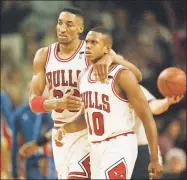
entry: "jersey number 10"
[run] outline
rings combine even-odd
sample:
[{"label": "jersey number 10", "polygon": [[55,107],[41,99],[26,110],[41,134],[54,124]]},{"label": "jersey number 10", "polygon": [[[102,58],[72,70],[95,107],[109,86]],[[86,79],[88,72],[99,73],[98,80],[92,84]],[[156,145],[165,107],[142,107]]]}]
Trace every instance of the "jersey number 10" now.
[{"label": "jersey number 10", "polygon": [[[92,135],[94,131],[94,134],[98,136],[102,136],[104,133],[104,118],[102,113],[100,112],[93,112],[92,115],[92,121],[90,121],[89,116],[87,111],[87,121],[89,128],[89,133]],[[91,128],[90,123],[91,122],[93,122],[93,129]]]}]

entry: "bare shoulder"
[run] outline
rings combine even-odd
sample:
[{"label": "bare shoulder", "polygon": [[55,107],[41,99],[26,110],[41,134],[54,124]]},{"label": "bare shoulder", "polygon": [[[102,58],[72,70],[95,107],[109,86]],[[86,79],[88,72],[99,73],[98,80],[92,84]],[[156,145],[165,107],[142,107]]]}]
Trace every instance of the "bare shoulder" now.
[{"label": "bare shoulder", "polygon": [[48,47],[42,47],[44,48],[40,48],[36,53],[33,61],[34,70],[38,71],[40,69],[44,69],[46,63],[48,51]]},{"label": "bare shoulder", "polygon": [[121,83],[125,84],[123,83],[127,84],[133,82],[134,82],[138,83],[136,78],[134,74],[129,70],[124,68],[125,69],[122,68],[119,72],[117,76],[117,80],[120,85]]},{"label": "bare shoulder", "polygon": [[38,61],[41,62],[45,60],[46,60],[48,52],[48,47],[42,47],[44,48],[40,48],[36,53],[34,59],[34,61]]}]

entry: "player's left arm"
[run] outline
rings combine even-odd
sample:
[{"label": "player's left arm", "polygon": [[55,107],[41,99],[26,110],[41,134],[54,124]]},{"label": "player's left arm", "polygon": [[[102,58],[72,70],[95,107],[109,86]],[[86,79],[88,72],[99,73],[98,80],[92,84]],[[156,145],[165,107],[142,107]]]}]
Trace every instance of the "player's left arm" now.
[{"label": "player's left arm", "polygon": [[84,111],[82,111],[80,115],[74,120],[68,123],[67,123],[64,125],[56,132],[55,137],[55,141],[56,145],[60,147],[63,146],[64,142],[63,144],[62,140],[66,133],[72,133],[77,132],[83,130],[87,128],[86,119],[85,121]]},{"label": "player's left arm", "polygon": [[131,104],[137,115],[138,115],[142,122],[144,126],[149,145],[151,151],[150,158],[149,172],[153,174],[153,178],[159,178],[162,174],[163,171],[161,166],[159,165],[158,158],[158,137],[156,124],[151,111],[148,103],[136,79],[134,75],[128,70],[123,70],[121,71],[120,71],[117,77],[117,81],[118,85],[127,96],[130,104]]},{"label": "player's left arm", "polygon": [[179,102],[183,99],[184,96],[174,96],[170,97],[167,97],[163,99],[154,99],[151,101],[150,101],[149,105],[151,110],[154,115],[158,115],[163,113],[168,110],[169,107],[173,104],[175,104]]},{"label": "player's left arm", "polygon": [[98,62],[94,64],[94,69],[96,74],[99,78],[102,83],[105,83],[108,77],[108,71],[109,67],[112,63],[115,64],[119,64],[124,66],[128,68],[136,77],[139,82],[142,81],[142,74],[138,68],[133,64],[124,59],[123,57],[117,54],[112,50],[111,49],[109,54],[105,54]]}]

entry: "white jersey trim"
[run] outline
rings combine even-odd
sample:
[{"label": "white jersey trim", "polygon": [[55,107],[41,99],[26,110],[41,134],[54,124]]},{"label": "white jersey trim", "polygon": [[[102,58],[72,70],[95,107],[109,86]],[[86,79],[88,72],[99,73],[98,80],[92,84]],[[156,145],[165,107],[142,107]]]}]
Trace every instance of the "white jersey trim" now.
[{"label": "white jersey trim", "polygon": [[[93,73],[93,66],[88,74],[88,82],[91,83],[96,83],[97,81],[96,80],[92,80],[91,77],[92,71]],[[113,69],[109,70],[108,74],[112,72],[118,65],[115,65],[115,66],[111,68]]]},{"label": "white jersey trim", "polygon": [[120,100],[124,102],[130,102],[128,100],[123,98],[119,96],[115,90],[115,88],[114,84],[117,77],[120,71],[121,72],[123,70],[127,70],[129,69],[123,67],[119,69],[115,74],[111,85],[112,89],[113,92],[116,97]]},{"label": "white jersey trim", "polygon": [[67,58],[68,59],[63,59],[59,57],[57,51],[59,47],[59,43],[57,42],[55,45],[54,51],[54,55],[56,59],[57,60],[61,62],[67,62],[72,60],[77,54],[82,47],[84,43],[84,42],[82,39],[78,47],[71,57]]},{"label": "white jersey trim", "polygon": [[45,70],[47,66],[50,58],[51,50],[51,44],[48,48],[47,56],[45,66]]}]

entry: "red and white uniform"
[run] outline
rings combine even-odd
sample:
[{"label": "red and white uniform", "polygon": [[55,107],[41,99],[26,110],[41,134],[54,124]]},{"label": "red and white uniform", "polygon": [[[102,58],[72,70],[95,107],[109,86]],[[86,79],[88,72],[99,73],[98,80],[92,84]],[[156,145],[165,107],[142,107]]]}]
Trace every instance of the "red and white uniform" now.
[{"label": "red and white uniform", "polygon": [[90,163],[91,165],[91,178],[96,179],[130,179],[133,169],[137,155],[137,145],[136,136],[132,130],[135,123],[134,120],[134,111],[129,104],[128,100],[122,98],[118,96],[115,90],[114,86],[115,80],[119,72],[127,69],[120,65],[118,65],[109,70],[109,76],[107,84],[103,84],[94,80],[93,72],[93,68],[91,65],[80,77],[80,82],[79,86],[82,98],[84,102],[85,108],[85,115],[87,123],[89,133],[88,138],[91,143]]},{"label": "red and white uniform", "polygon": [[[56,147],[54,140],[54,135],[59,127],[63,124],[71,121],[75,119],[81,112],[71,112],[67,110],[53,110],[52,113],[52,118],[54,121],[54,127],[52,133],[53,137],[52,138],[54,160],[59,179],[64,179],[76,177],[84,178],[88,178],[88,173],[83,166],[82,168],[81,162],[87,157],[89,152],[88,147],[87,135],[87,131],[85,130],[78,132],[65,135],[67,136],[63,140],[65,144],[63,147]],[[57,51],[59,47],[59,43],[54,43],[49,46],[48,53],[45,70],[46,72],[46,79],[49,90],[49,98],[61,98],[72,89],[74,90],[74,95],[79,96],[80,94],[77,85],[78,77],[81,71],[87,67],[87,63],[85,60],[85,45],[84,41],[81,41],[80,45],[74,54],[70,58],[66,59],[62,59],[58,56]]]}]

